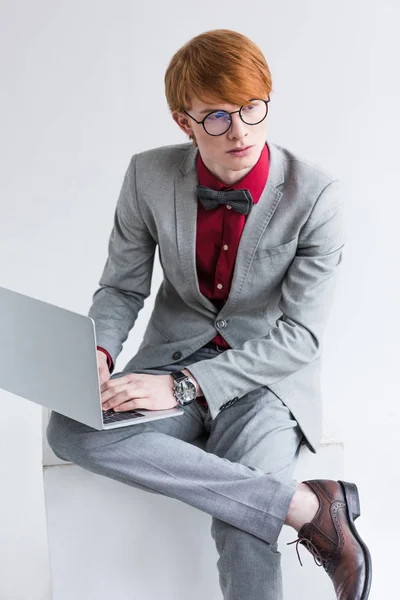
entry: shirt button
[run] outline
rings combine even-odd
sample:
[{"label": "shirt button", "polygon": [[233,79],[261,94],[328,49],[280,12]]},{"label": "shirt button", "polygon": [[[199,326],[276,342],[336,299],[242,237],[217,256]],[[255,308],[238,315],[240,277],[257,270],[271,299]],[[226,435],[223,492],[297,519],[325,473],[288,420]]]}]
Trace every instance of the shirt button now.
[{"label": "shirt button", "polygon": [[215,286],[219,289],[222,289],[223,287],[223,285],[221,284],[217,284],[217,286]]},{"label": "shirt button", "polygon": [[229,211],[232,207],[231,205],[227,204],[226,207]]},{"label": "shirt button", "polygon": [[222,329],[226,327],[227,323],[224,319],[223,319],[216,321],[216,325],[218,329]]},{"label": "shirt button", "polygon": [[223,245],[223,250],[226,251],[228,250],[228,245],[224,244],[226,245]]}]

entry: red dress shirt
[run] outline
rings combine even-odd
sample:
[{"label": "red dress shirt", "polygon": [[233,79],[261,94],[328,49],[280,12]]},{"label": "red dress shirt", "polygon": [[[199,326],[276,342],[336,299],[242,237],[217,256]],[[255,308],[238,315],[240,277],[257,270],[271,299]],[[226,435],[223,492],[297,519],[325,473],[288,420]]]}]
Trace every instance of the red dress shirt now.
[{"label": "red dress shirt", "polygon": [[[196,263],[200,292],[212,302],[220,310],[228,297],[231,285],[238,246],[247,217],[224,205],[211,210],[206,210],[199,201],[198,206],[196,244]],[[247,175],[231,186],[227,186],[215,177],[204,164],[199,152],[197,159],[197,174],[199,184],[217,190],[235,190],[244,188],[250,191],[254,203],[258,202],[267,182],[269,171],[269,147],[265,144],[258,161]],[[219,333],[211,341],[229,349],[229,345]],[[114,368],[110,354],[105,349],[98,347],[98,350],[105,352],[110,372]]]}]

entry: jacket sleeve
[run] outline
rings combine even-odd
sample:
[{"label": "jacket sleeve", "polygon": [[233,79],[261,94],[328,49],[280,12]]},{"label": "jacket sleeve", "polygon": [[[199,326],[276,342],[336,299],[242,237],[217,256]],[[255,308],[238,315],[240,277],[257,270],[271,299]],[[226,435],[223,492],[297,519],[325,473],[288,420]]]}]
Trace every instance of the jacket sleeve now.
[{"label": "jacket sleeve", "polygon": [[344,208],[338,180],[330,182],[318,196],[310,215],[300,231],[296,254],[283,279],[279,305],[282,315],[265,337],[248,340],[239,349],[230,349],[212,359],[198,362],[186,366],[198,382],[210,407],[211,415],[214,419],[226,403],[262,386],[268,386],[283,379],[317,358],[321,351],[322,336],[331,307],[345,241]]},{"label": "jacket sleeve", "polygon": [[104,269],[99,282],[99,287],[94,293],[88,316],[95,321],[96,341],[97,345],[107,350],[111,357],[113,365],[122,349],[122,345],[126,340],[146,299],[150,294],[156,244],[143,219],[139,208],[136,190],[136,156],[133,156],[126,172],[114,214],[114,222],[108,245],[108,255]]}]

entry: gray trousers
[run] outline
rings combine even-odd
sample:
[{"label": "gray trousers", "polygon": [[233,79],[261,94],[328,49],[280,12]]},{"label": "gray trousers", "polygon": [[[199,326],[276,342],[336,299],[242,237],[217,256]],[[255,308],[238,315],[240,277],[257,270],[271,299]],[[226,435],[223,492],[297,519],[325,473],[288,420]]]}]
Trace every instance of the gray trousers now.
[{"label": "gray trousers", "polygon": [[[302,439],[300,428],[287,407],[268,387],[262,387],[247,394],[212,420],[208,410],[196,401],[184,408],[184,415],[111,430],[99,431],[52,411],[47,431],[47,438],[50,446],[58,457],[72,462],[88,470],[138,488],[175,498],[212,515],[211,533],[219,555],[218,566],[220,586],[225,600],[282,600],[282,577],[277,540],[297,485],[292,476]],[[214,358],[218,352],[211,348],[202,348],[180,363],[141,371],[155,375],[182,369],[190,363]],[[192,443],[204,434],[207,438],[205,450]],[[112,378],[123,376],[128,372],[113,373]]]}]

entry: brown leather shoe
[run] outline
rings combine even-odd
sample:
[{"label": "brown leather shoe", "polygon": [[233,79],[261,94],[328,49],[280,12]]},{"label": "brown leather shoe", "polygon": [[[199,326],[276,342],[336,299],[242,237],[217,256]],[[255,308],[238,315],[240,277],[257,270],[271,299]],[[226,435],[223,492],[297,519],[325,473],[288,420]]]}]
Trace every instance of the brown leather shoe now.
[{"label": "brown leather shoe", "polygon": [[360,537],[353,522],[360,516],[360,506],[357,485],[341,481],[337,482],[329,480],[312,480],[303,482],[317,495],[319,502],[319,508],[314,518],[310,523],[306,523],[298,532],[298,539],[290,543],[295,543],[299,559],[298,544],[304,545],[313,555],[316,563],[324,568],[332,580],[338,600],[367,600],[370,592],[372,569],[370,553],[367,547]]}]

